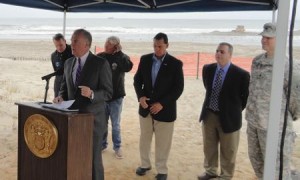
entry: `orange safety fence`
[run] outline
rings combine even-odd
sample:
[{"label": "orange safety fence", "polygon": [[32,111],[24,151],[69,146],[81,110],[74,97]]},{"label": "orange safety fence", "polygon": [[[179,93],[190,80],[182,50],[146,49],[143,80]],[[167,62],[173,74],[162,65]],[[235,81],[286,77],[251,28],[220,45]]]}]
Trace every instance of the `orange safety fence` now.
[{"label": "orange safety fence", "polygon": [[[199,53],[199,56],[198,53],[186,53],[184,54],[178,55],[175,57],[179,59],[183,62],[183,66],[184,76],[189,77],[200,77],[202,76],[202,67],[206,64],[212,63],[215,62],[214,54],[210,53]],[[246,57],[233,57],[232,59],[232,63],[250,72],[251,65],[252,61],[252,58]],[[140,56],[130,56],[130,58],[134,65],[131,71],[129,72],[135,73],[138,67]],[[103,51],[103,48],[97,47],[95,47],[95,54]],[[199,60],[199,65],[198,62],[198,58]],[[198,63],[198,68],[197,66]]]}]

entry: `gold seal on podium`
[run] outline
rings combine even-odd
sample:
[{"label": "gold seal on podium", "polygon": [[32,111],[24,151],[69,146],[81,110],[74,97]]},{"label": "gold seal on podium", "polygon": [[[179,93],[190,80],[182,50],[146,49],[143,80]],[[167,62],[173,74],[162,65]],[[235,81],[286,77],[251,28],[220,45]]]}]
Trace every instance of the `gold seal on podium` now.
[{"label": "gold seal on podium", "polygon": [[25,122],[24,127],[24,135],[25,141],[28,147],[32,153],[38,157],[43,158],[47,158],[51,156],[55,151],[57,147],[58,141],[58,132],[56,128],[45,116],[38,114],[34,114],[27,118]]}]

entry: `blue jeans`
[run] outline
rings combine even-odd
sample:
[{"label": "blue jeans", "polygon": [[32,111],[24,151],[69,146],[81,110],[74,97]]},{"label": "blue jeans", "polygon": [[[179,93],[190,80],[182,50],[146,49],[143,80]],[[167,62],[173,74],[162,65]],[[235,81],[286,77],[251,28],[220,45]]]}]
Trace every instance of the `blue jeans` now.
[{"label": "blue jeans", "polygon": [[[122,109],[123,97],[122,97],[115,100],[108,102],[107,101],[106,110],[106,119],[108,124],[109,117],[111,120],[112,130],[112,134],[113,148],[115,151],[119,149],[121,145],[121,138],[120,127],[121,113]],[[102,148],[106,148],[108,144],[107,139],[108,133],[106,130],[103,137]]]}]

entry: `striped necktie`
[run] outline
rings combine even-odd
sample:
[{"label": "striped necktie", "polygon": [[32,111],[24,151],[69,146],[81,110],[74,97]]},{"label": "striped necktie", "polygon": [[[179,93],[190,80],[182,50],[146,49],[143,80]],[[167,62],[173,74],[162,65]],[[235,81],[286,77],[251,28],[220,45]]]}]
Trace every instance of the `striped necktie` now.
[{"label": "striped necktie", "polygon": [[75,86],[77,87],[79,85],[79,81],[82,68],[81,65],[81,60],[82,59],[78,58],[78,66],[76,72]]},{"label": "striped necktie", "polygon": [[222,68],[220,68],[217,73],[216,76],[213,87],[212,92],[210,97],[210,101],[209,108],[213,110],[214,111],[219,111],[218,103],[219,99],[219,95],[222,87],[222,79],[224,71]]}]

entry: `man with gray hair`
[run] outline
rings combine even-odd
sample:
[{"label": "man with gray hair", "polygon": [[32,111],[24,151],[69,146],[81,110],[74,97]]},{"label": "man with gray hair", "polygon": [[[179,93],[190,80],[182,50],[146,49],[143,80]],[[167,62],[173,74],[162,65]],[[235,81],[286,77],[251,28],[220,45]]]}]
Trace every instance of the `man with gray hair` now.
[{"label": "man with gray hair", "polygon": [[[266,143],[267,129],[269,121],[269,113],[271,96],[272,76],[276,38],[276,25],[272,23],[266,23],[263,28],[263,32],[259,34],[262,36],[261,42],[262,48],[265,52],[255,57],[252,62],[248,102],[246,110],[246,119],[248,123],[247,129],[248,145],[248,152],[251,164],[258,179],[263,179],[264,161],[266,154]],[[290,164],[293,146],[296,135],[293,129],[293,119],[297,119],[299,111],[299,89],[300,85],[299,78],[299,74],[294,73],[295,77],[299,81],[294,81],[291,91],[292,91],[288,111],[287,125],[283,151],[283,180],[291,180],[291,173]],[[281,107],[280,125],[279,132],[279,137],[281,137],[286,106],[288,87],[288,83],[289,63],[286,59],[282,59],[285,61],[284,80]],[[276,180],[278,179],[279,171],[279,166],[280,146],[278,143],[278,150],[276,168]],[[297,73],[297,70],[293,71]]]},{"label": "man with gray hair", "polygon": [[92,36],[86,29],[78,29],[74,31],[71,40],[71,46],[74,57],[69,59],[65,62],[64,75],[63,81],[60,89],[59,96],[53,100],[54,103],[58,103],[67,100],[75,100],[71,108],[77,109],[81,112],[93,113],[94,117],[93,144],[92,176],[92,180],[104,180],[104,170],[102,161],[101,146],[101,140],[103,139],[103,135],[107,130],[107,126],[105,118],[105,109],[106,103],[112,96],[113,91],[112,82],[112,77],[109,65],[105,59],[96,56],[89,51],[92,41]]},{"label": "man with gray hair", "polygon": [[[104,46],[106,51],[98,54],[98,56],[102,57],[108,60],[111,68],[112,74],[113,90],[113,94],[112,99],[107,102],[106,107],[106,119],[108,124],[109,116],[111,120],[112,132],[113,149],[115,153],[116,158],[120,159],[124,157],[121,148],[121,130],[120,126],[122,106],[124,96],[126,95],[125,92],[124,82],[125,72],[129,72],[132,68],[133,64],[130,60],[129,56],[128,56],[122,52],[122,47],[120,43],[120,39],[115,36],[111,36],[107,38]],[[102,151],[106,150],[108,144],[107,140],[108,132],[106,131],[103,137],[102,146]]]}]

